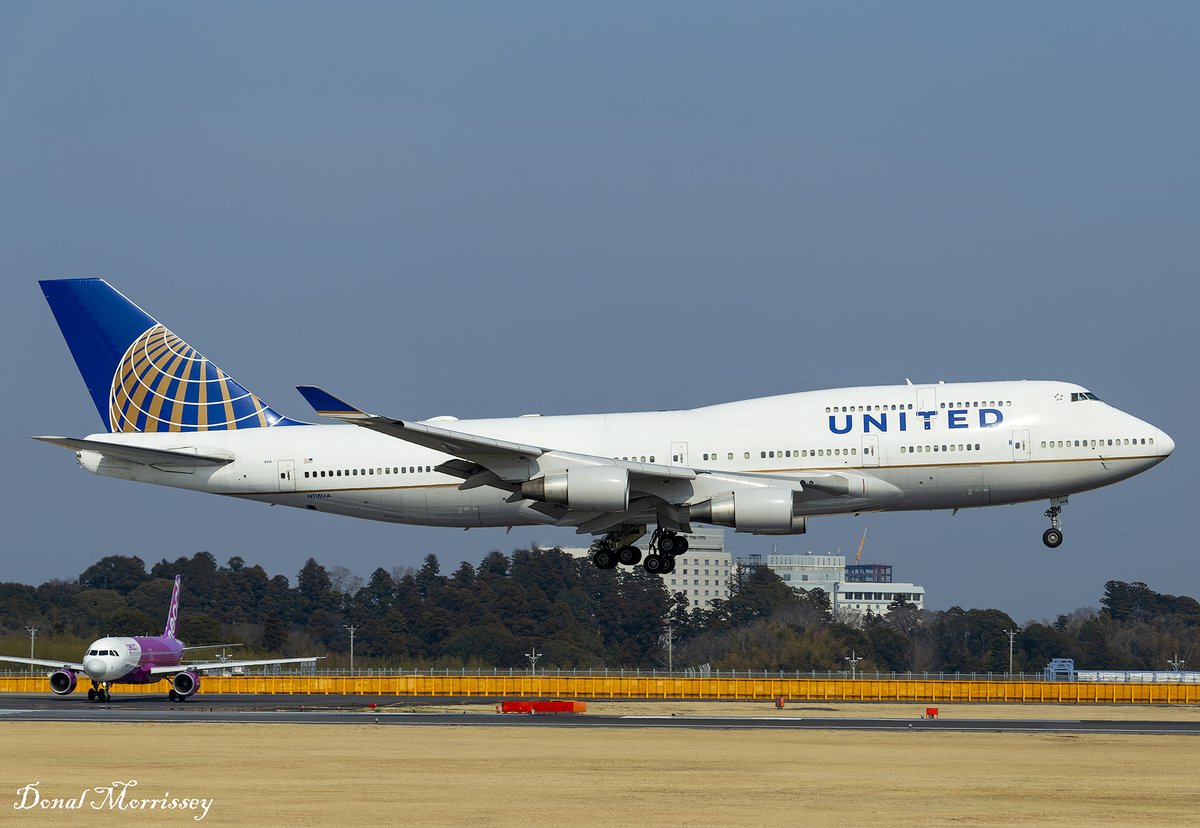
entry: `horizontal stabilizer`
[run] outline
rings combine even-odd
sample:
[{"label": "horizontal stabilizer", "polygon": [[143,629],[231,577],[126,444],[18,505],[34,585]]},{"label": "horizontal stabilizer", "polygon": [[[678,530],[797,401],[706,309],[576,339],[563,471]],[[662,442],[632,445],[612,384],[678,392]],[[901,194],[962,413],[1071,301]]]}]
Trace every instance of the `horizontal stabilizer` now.
[{"label": "horizontal stabilizer", "polygon": [[88,451],[97,453],[109,458],[145,465],[159,467],[171,466],[179,467],[221,466],[233,462],[232,456],[202,455],[189,450],[161,449],[78,438],[51,436],[34,436],[32,439],[66,448],[75,451]]}]

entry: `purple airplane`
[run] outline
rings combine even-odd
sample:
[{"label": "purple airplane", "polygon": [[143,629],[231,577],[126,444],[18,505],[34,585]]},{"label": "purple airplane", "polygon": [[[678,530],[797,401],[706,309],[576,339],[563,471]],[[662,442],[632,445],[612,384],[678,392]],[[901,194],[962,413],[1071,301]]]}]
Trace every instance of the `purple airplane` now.
[{"label": "purple airplane", "polygon": [[252,666],[307,662],[315,662],[318,657],[190,663],[182,663],[184,651],[211,648],[216,645],[204,647],[186,647],[175,637],[180,595],[180,576],[176,575],[164,634],[156,637],[104,637],[93,642],[89,647],[81,664],[30,658],[0,656],[1,661],[55,668],[49,676],[51,690],[58,695],[69,695],[76,689],[77,674],[83,673],[91,680],[92,686],[88,691],[89,701],[110,701],[110,689],[113,684],[154,684],[168,678],[172,684],[167,695],[173,701],[183,701],[198,691],[202,672]]}]

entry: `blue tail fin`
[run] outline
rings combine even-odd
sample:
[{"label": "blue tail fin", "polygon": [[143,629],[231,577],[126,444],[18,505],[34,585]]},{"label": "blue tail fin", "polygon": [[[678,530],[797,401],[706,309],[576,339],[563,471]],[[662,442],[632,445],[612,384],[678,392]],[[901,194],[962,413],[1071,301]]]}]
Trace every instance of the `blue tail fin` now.
[{"label": "blue tail fin", "polygon": [[103,421],[110,432],[152,432],[224,430],[299,424],[283,417],[101,279],[43,280],[39,282]]}]

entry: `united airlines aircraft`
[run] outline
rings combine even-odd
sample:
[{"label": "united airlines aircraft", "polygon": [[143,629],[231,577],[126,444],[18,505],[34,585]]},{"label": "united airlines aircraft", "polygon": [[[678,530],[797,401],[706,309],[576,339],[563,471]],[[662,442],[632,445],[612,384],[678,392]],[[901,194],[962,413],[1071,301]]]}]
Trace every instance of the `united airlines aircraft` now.
[{"label": "united airlines aircraft", "polygon": [[[756,534],[800,534],[811,517],[886,511],[952,509],[1048,500],[1045,545],[1056,548],[1063,540],[1059,515],[1069,496],[1127,479],[1162,462],[1175,449],[1172,439],[1155,426],[1107,404],[1082,386],[1058,381],[1011,381],[858,387],[802,392],[678,411],[464,420],[447,417],[415,422],[368,413],[314,386],[297,387],[318,414],[356,426],[310,424],[283,416],[100,279],[42,281],[41,285],[108,432],[80,438],[36,437],[75,452],[82,467],[95,474],[373,520],[462,528],[552,524],[595,536],[592,559],[599,568],[641,564],[650,573],[669,573],[693,523],[708,523]],[[653,527],[644,555],[636,544]]]},{"label": "united airlines aircraft", "polygon": [[91,679],[88,701],[110,702],[112,684],[157,684],[165,679],[170,681],[169,698],[173,701],[183,702],[199,690],[201,673],[245,667],[316,661],[318,657],[183,663],[183,656],[187,650],[210,649],[214,647],[186,647],[176,638],[181,576],[176,575],[164,633],[160,636],[116,637],[109,636],[93,641],[80,663],[20,657],[0,656],[0,661],[52,668],[48,683],[55,695],[69,695],[75,691],[80,673]]}]

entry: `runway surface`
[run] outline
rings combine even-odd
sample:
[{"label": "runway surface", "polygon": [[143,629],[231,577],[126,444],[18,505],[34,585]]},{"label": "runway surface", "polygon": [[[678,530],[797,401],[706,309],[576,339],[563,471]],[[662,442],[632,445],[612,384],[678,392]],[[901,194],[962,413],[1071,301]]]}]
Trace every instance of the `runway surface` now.
[{"label": "runway surface", "polygon": [[[60,698],[42,695],[0,695],[0,728],[6,722],[101,722],[329,724],[371,726],[452,726],[712,729],[917,731],[926,732],[1032,732],[1200,735],[1200,721],[1034,720],[991,719],[853,718],[822,717],[800,709],[765,717],[674,715],[670,716],[581,714],[563,715],[537,715],[437,712],[391,712],[383,707],[404,703],[408,709],[422,705],[454,703],[455,699],[399,699],[393,696],[376,697],[204,695],[182,703],[171,702],[164,697],[130,695],[106,704],[89,703],[83,698]],[[368,709],[373,701],[380,710]]]}]

